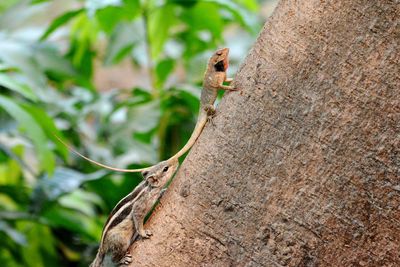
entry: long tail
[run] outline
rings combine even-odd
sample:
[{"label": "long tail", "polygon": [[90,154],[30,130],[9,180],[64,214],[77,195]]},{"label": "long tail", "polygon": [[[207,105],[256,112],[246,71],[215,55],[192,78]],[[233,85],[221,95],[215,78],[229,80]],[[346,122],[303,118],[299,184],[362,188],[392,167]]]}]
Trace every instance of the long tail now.
[{"label": "long tail", "polygon": [[77,155],[94,164],[107,169],[115,171],[124,172],[141,172],[148,169],[150,167],[138,169],[122,169],[109,166],[106,165],[93,160],[85,156],[74,149],[62,140],[61,138],[54,134],[55,137],[64,145],[71,151]]},{"label": "long tail", "polygon": [[199,113],[199,115],[195,128],[192,133],[189,139],[183,148],[182,148],[173,156],[168,159],[168,161],[177,159],[187,152],[194,144],[201,133],[204,127],[207,122],[208,117],[206,112],[201,109]]},{"label": "long tail", "polygon": [[[174,156],[170,157],[167,161],[176,160],[188,151],[194,144],[201,133],[204,127],[207,122],[208,117],[206,112],[201,109],[199,115],[195,128],[192,133],[191,136],[183,148],[180,149]],[[139,169],[123,169],[109,166],[96,161],[89,158],[80,153],[73,148],[61,139],[61,138],[54,134],[55,137],[64,145],[71,151],[77,155],[94,164],[107,169],[120,172],[127,172],[131,173],[136,172],[141,172],[147,170],[153,166]]]}]

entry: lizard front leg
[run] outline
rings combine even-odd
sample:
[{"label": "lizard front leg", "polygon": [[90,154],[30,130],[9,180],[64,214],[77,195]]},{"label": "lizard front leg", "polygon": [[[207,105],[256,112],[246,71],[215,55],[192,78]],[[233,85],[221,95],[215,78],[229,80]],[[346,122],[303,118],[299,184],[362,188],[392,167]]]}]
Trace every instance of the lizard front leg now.
[{"label": "lizard front leg", "polygon": [[228,85],[224,85],[222,84],[218,86],[218,89],[232,91],[236,91],[239,90],[233,87],[235,86]]}]

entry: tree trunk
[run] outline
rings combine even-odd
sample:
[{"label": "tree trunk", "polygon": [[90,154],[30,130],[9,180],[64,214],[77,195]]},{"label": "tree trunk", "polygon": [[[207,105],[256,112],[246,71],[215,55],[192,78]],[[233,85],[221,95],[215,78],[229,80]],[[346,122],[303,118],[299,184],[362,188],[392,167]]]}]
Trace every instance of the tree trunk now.
[{"label": "tree trunk", "polygon": [[184,162],[165,196],[146,226],[154,235],[150,240],[138,240],[131,248],[135,266],[400,266],[400,36],[400,1],[351,1],[347,0],[325,1],[315,0],[305,1],[283,0],[267,23],[236,76],[235,83],[241,91],[227,94],[219,106],[214,125],[209,124]]}]

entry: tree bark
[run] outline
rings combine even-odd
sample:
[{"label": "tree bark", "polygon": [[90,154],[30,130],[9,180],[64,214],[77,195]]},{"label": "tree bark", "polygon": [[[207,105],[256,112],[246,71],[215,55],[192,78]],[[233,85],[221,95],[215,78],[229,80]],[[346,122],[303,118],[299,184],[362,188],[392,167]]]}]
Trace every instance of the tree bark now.
[{"label": "tree bark", "polygon": [[316,0],[306,1],[282,0],[266,25],[236,76],[235,83],[241,91],[226,94],[221,102],[213,125],[209,123],[181,167],[161,203],[145,226],[155,234],[148,240],[139,240],[131,248],[135,266],[400,266],[400,49],[400,1],[351,1],[347,0],[325,1]]}]

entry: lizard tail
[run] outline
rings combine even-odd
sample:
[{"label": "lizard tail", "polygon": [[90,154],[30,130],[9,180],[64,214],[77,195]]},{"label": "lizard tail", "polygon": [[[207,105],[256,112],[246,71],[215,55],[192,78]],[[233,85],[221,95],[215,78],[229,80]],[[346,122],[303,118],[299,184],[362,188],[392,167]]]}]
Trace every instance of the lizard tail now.
[{"label": "lizard tail", "polygon": [[61,138],[54,134],[55,137],[65,146],[71,151],[77,155],[94,164],[107,169],[120,172],[141,172],[148,169],[149,167],[148,168],[134,169],[122,169],[109,166],[106,165],[91,159],[85,156],[74,149],[62,140]]},{"label": "lizard tail", "polygon": [[176,160],[188,151],[194,144],[201,133],[206,123],[208,118],[207,113],[202,110],[201,110],[194,130],[193,131],[189,139],[183,148],[182,148],[173,156],[168,159],[169,160],[167,161]]}]

